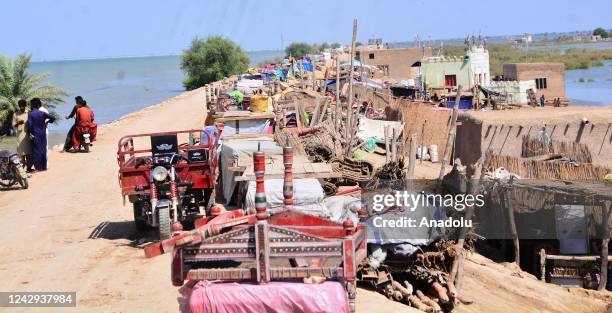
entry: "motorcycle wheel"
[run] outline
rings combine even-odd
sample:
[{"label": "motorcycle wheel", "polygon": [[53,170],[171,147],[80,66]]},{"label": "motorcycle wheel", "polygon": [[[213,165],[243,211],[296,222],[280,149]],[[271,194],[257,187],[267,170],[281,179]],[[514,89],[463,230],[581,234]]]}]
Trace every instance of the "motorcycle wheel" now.
[{"label": "motorcycle wheel", "polygon": [[26,177],[20,177],[18,181],[19,181],[19,183],[23,190],[24,189],[28,189],[29,185],[28,181]]},{"label": "motorcycle wheel", "polygon": [[172,221],[170,217],[170,213],[169,208],[160,208],[157,210],[158,214],[158,221],[159,229],[158,227],[159,239],[162,240],[169,239],[171,236],[171,223]]},{"label": "motorcycle wheel", "polygon": [[147,226],[147,221],[142,219],[142,211],[143,207],[141,203],[135,202],[137,203],[133,203],[133,207],[134,223],[136,228],[138,232],[142,232],[146,230]]},{"label": "motorcycle wheel", "polygon": [[14,167],[14,169],[15,181],[20,185],[22,189],[28,189],[29,186],[26,174],[24,172],[23,175],[21,170],[20,172],[20,169],[16,167]]}]

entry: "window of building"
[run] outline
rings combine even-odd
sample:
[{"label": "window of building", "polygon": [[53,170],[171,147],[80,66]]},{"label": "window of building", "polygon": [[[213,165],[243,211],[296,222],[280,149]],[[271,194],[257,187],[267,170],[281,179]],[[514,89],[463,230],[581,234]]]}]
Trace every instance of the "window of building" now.
[{"label": "window of building", "polygon": [[445,75],[445,86],[457,86],[456,75]]},{"label": "window of building", "polygon": [[547,89],[547,78],[536,78],[535,80],[536,84],[536,88],[539,89]]},{"label": "window of building", "polygon": [[369,59],[374,59],[375,57],[374,58],[374,53],[369,53]]}]

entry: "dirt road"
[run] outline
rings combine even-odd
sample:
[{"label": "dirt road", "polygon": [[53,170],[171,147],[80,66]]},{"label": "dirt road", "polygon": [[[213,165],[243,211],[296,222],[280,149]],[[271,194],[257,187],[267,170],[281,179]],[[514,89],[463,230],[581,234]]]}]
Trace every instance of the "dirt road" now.
[{"label": "dirt road", "polygon": [[[49,171],[35,174],[30,180],[30,190],[0,191],[0,228],[2,232],[2,252],[0,256],[0,291],[77,291],[78,308],[46,309],[0,309],[3,312],[176,312],[178,291],[170,282],[170,261],[169,254],[146,260],[140,247],[144,240],[137,234],[132,222],[131,206],[123,206],[117,181],[116,144],[118,139],[125,134],[195,128],[201,127],[204,118],[203,91],[196,90],[186,93],[155,106],[133,113],[116,122],[99,127],[98,139],[89,154],[73,154],[50,151]],[[377,293],[360,289],[357,298],[357,312],[418,312],[403,304],[390,301]],[[476,283],[468,283],[468,289],[475,292],[487,287]],[[496,306],[493,299],[486,303]],[[542,297],[534,294],[530,297]]]},{"label": "dirt road", "polygon": [[2,291],[77,291],[78,311],[105,312],[177,312],[176,289],[169,282],[169,256],[165,255],[152,259],[144,259],[142,249],[136,247],[142,242],[131,223],[132,213],[129,204],[123,207],[117,180],[116,143],[121,136],[133,133],[195,128],[201,127],[204,118],[203,93],[197,90],[179,96],[160,104],[129,115],[116,122],[100,127],[97,139],[90,154],[49,152],[49,168],[47,172],[34,174],[30,182],[30,189],[0,192],[0,228],[3,234],[2,245],[3,251],[0,255],[0,272]]}]

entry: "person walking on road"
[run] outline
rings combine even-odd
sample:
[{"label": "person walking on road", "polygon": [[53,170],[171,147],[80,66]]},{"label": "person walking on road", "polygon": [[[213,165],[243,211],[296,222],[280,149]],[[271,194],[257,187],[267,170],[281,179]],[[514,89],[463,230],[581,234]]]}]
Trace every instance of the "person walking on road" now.
[{"label": "person walking on road", "polygon": [[19,110],[14,113],[12,123],[17,133],[17,152],[22,159],[22,163],[26,168],[27,172],[31,172],[32,168],[31,151],[31,141],[26,131],[26,123],[28,119],[27,103],[25,99],[20,99],[18,103]]},{"label": "person walking on road", "polygon": [[47,170],[47,124],[55,121],[55,117],[41,110],[42,103],[39,98],[32,98],[30,103],[32,110],[28,115],[28,119],[26,123],[26,129],[30,139],[32,140],[32,160],[34,167],[37,171],[43,171]]}]

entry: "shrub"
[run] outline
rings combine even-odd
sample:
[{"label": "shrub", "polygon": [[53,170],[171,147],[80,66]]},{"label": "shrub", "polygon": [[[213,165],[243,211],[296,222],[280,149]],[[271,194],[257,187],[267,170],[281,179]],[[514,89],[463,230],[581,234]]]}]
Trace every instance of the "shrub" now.
[{"label": "shrub", "polygon": [[193,39],[189,48],[182,53],[181,60],[181,68],[186,74],[183,84],[187,90],[193,90],[211,82],[217,81],[229,76],[242,73],[247,70],[250,61],[248,56],[239,46],[229,39],[219,36],[212,36],[204,40],[198,37]]}]

